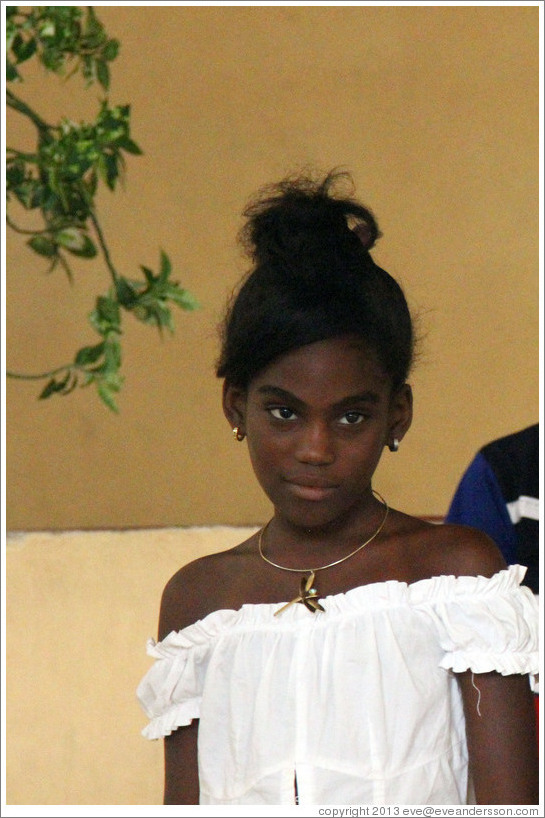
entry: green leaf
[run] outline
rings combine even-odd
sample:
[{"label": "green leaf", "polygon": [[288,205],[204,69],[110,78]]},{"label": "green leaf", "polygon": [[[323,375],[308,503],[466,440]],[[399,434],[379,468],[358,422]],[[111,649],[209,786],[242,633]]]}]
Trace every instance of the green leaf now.
[{"label": "green leaf", "polygon": [[69,369],[68,369],[65,376],[62,380],[58,382],[58,391],[60,392],[64,392],[67,387],[72,374],[71,370]]},{"label": "green leaf", "polygon": [[131,139],[127,136],[122,136],[117,142],[118,147],[133,155],[141,155],[144,153],[139,146]]},{"label": "green leaf", "polygon": [[120,304],[129,309],[135,302],[137,300],[138,294],[132,285],[127,279],[120,277],[116,282],[116,290],[117,298]]},{"label": "green leaf", "polygon": [[164,283],[168,278],[170,274],[172,269],[170,260],[166,253],[161,249],[160,256],[160,267],[159,280]]},{"label": "green leaf", "polygon": [[132,312],[135,318],[143,323],[156,323],[148,321],[148,309],[142,306],[137,303],[133,308]]},{"label": "green leaf", "polygon": [[88,316],[91,324],[101,335],[105,336],[111,332],[120,333],[120,313],[119,304],[112,298],[108,296],[99,296],[96,301],[96,308]]},{"label": "green leaf", "polygon": [[6,180],[8,189],[12,189],[23,183],[25,176],[25,163],[19,160],[15,160],[6,166]]},{"label": "green leaf", "polygon": [[62,380],[57,380],[54,378],[51,379],[46,386],[39,395],[38,399],[46,399],[51,395],[55,393],[62,393],[65,389],[71,376],[71,371],[68,369],[65,376]]},{"label": "green leaf", "polygon": [[21,63],[29,59],[36,51],[37,47],[36,40],[33,38],[25,42],[19,37],[15,37],[12,47],[17,59],[18,63]]},{"label": "green leaf", "polygon": [[113,324],[118,324],[120,319],[119,307],[116,301],[112,298],[108,296],[98,296],[96,304],[97,312],[100,318]]},{"label": "green leaf", "polygon": [[43,235],[36,235],[29,239],[27,243],[34,251],[40,255],[50,258],[57,254],[57,244],[49,238]]},{"label": "green leaf", "polygon": [[150,304],[147,308],[148,315],[147,318],[147,322],[156,325],[159,329],[166,328],[171,332],[175,331],[170,310],[161,300],[157,299],[154,303]]},{"label": "green leaf", "polygon": [[109,68],[106,62],[101,60],[96,60],[96,70],[97,78],[99,82],[105,90],[109,90],[110,80],[110,75]]},{"label": "green leaf", "polygon": [[83,241],[84,235],[81,230],[73,227],[69,228],[66,228],[56,233],[55,236],[56,242],[68,250],[79,249],[83,246]]},{"label": "green leaf", "polygon": [[115,399],[114,394],[120,391],[124,379],[116,372],[109,372],[105,377],[97,378],[96,381],[98,394],[102,400],[109,408],[115,412],[119,412]]},{"label": "green leaf", "polygon": [[41,28],[40,33],[42,38],[47,38],[54,37],[56,31],[54,21],[47,21]]},{"label": "green leaf", "polygon": [[96,171],[92,169],[92,172],[88,176],[85,182],[89,198],[92,200],[97,190],[98,183],[98,179]]},{"label": "green leaf", "polygon": [[110,154],[103,154],[99,157],[98,164],[98,168],[101,175],[110,190],[115,190],[115,183],[119,175],[119,173],[117,161],[118,161],[117,156]]},{"label": "green leaf", "polygon": [[55,234],[55,238],[56,242],[75,255],[86,258],[94,258],[97,254],[97,249],[93,242],[87,234],[78,228],[70,227],[62,230]]},{"label": "green leaf", "polygon": [[[121,346],[118,341],[108,341],[105,346],[105,361],[103,371],[106,376],[108,381],[111,384],[116,380],[111,377],[119,370],[121,363]],[[120,387],[120,383],[117,388],[118,390]]]},{"label": "green leaf", "polygon": [[22,205],[27,209],[32,209],[41,206],[44,200],[44,196],[46,191],[41,183],[35,180],[29,179],[25,179],[21,184],[16,187],[13,191]]},{"label": "green leaf", "polygon": [[108,408],[117,413],[120,411],[116,403],[113,393],[112,389],[106,384],[102,381],[96,380],[97,386],[98,395]]},{"label": "green leaf", "polygon": [[85,33],[87,37],[100,37],[103,33],[104,29],[101,23],[98,19],[92,7],[88,7],[87,12],[87,18],[85,22]]},{"label": "green leaf", "polygon": [[118,371],[111,371],[106,374],[104,379],[110,389],[117,392],[121,389],[124,379]]},{"label": "green leaf", "polygon": [[47,384],[40,394],[39,393],[38,399],[46,399],[55,392],[58,391],[57,382],[53,377]]},{"label": "green leaf", "polygon": [[6,78],[7,82],[16,80],[21,78],[19,73],[13,64],[8,60],[6,60]]},{"label": "green leaf", "polygon": [[152,270],[146,267],[141,265],[141,268],[144,273],[145,276],[147,281],[150,285],[154,283],[155,281],[156,280]]},{"label": "green leaf", "polygon": [[186,290],[172,287],[167,291],[168,298],[181,308],[187,311],[193,311],[200,308],[200,304],[196,298],[189,292]]},{"label": "green leaf", "polygon": [[83,366],[94,363],[101,357],[104,351],[105,344],[102,342],[96,345],[84,347],[79,350],[75,357],[75,364],[79,366]]},{"label": "green leaf", "polygon": [[24,41],[20,33],[21,32],[17,32],[13,38],[11,44],[11,49],[16,58],[20,63],[19,54],[20,49],[24,47]]},{"label": "green leaf", "polygon": [[89,370],[85,370],[80,373],[80,384],[81,388],[88,386],[97,379],[95,373]]},{"label": "green leaf", "polygon": [[118,56],[120,45],[119,41],[115,39],[109,39],[102,50],[102,55],[104,60],[108,61],[112,61]]},{"label": "green leaf", "polygon": [[95,245],[88,235],[84,234],[83,237],[83,246],[79,248],[66,248],[74,255],[84,258],[94,258],[97,254],[97,249]]}]

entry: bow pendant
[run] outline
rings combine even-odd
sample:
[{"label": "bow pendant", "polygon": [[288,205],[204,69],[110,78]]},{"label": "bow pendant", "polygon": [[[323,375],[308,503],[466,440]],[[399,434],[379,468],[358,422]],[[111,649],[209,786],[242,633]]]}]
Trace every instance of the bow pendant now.
[{"label": "bow pendant", "polygon": [[315,578],[315,572],[311,572],[309,576],[301,578],[299,595],[274,613],[275,617],[287,608],[296,603],[301,603],[312,613],[316,613],[318,610],[324,612],[325,610],[318,601],[318,591],[313,586]]}]

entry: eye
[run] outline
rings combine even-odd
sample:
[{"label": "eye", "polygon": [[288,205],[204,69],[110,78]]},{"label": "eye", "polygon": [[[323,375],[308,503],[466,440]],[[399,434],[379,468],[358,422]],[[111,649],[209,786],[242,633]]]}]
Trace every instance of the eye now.
[{"label": "eye", "polygon": [[269,411],[274,418],[281,420],[293,420],[296,416],[292,410],[287,407],[274,407],[269,409]]},{"label": "eye", "polygon": [[340,423],[344,425],[355,425],[361,423],[365,417],[363,413],[358,411],[350,411],[341,416]]}]

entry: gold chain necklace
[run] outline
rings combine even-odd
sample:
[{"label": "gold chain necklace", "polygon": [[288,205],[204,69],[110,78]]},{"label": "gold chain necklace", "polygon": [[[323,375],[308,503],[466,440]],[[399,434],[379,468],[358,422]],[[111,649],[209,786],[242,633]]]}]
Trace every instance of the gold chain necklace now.
[{"label": "gold chain necklace", "polygon": [[263,552],[263,536],[269,525],[271,520],[261,529],[258,540],[258,552],[262,559],[273,567],[287,571],[308,574],[310,575],[301,577],[299,595],[274,613],[275,617],[287,608],[296,603],[302,603],[312,613],[325,610],[318,600],[319,595],[314,583],[316,573],[344,562],[361,550],[379,535],[385,525],[389,510],[388,504],[380,494],[373,489],[373,494],[385,505],[385,513],[378,528],[368,539],[346,556],[325,565],[315,568],[292,568],[280,565],[269,559]]}]

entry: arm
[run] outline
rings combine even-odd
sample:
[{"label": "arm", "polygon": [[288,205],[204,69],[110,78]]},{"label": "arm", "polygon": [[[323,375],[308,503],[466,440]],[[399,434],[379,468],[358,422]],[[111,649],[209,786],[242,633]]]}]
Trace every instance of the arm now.
[{"label": "arm", "polygon": [[164,805],[199,805],[199,788],[197,750],[198,720],[194,720],[189,726],[179,728],[164,739],[165,779]]},{"label": "arm", "polygon": [[[199,805],[199,786],[197,747],[199,720],[193,720],[189,725],[180,727],[164,738],[164,805]],[[163,640],[173,630],[177,631],[197,620],[200,614],[195,610],[190,590],[194,583],[188,582],[185,576],[187,570],[182,569],[166,584],[161,601],[158,632],[159,640]]]},{"label": "arm", "polygon": [[469,768],[474,784],[477,804],[539,804],[538,748],[536,736],[535,709],[527,675],[503,676],[496,672],[473,674],[469,670],[458,674],[464,705],[469,756]]},{"label": "arm", "polygon": [[[538,804],[538,744],[536,736],[535,706],[527,674],[502,675],[498,672],[477,673],[467,670],[457,674],[463,699],[469,757],[469,767],[474,785],[477,804]],[[450,525],[441,526],[444,544],[434,565],[436,573],[491,577],[506,567],[500,551],[486,535],[473,529]],[[501,611],[489,621],[491,629],[496,616],[499,625],[497,650],[501,652],[509,644],[509,637],[501,635],[503,629]],[[494,650],[493,644],[489,644],[490,635],[483,636],[476,631],[478,650]],[[505,627],[518,630],[508,615]],[[528,624],[533,632],[533,622]]]}]

